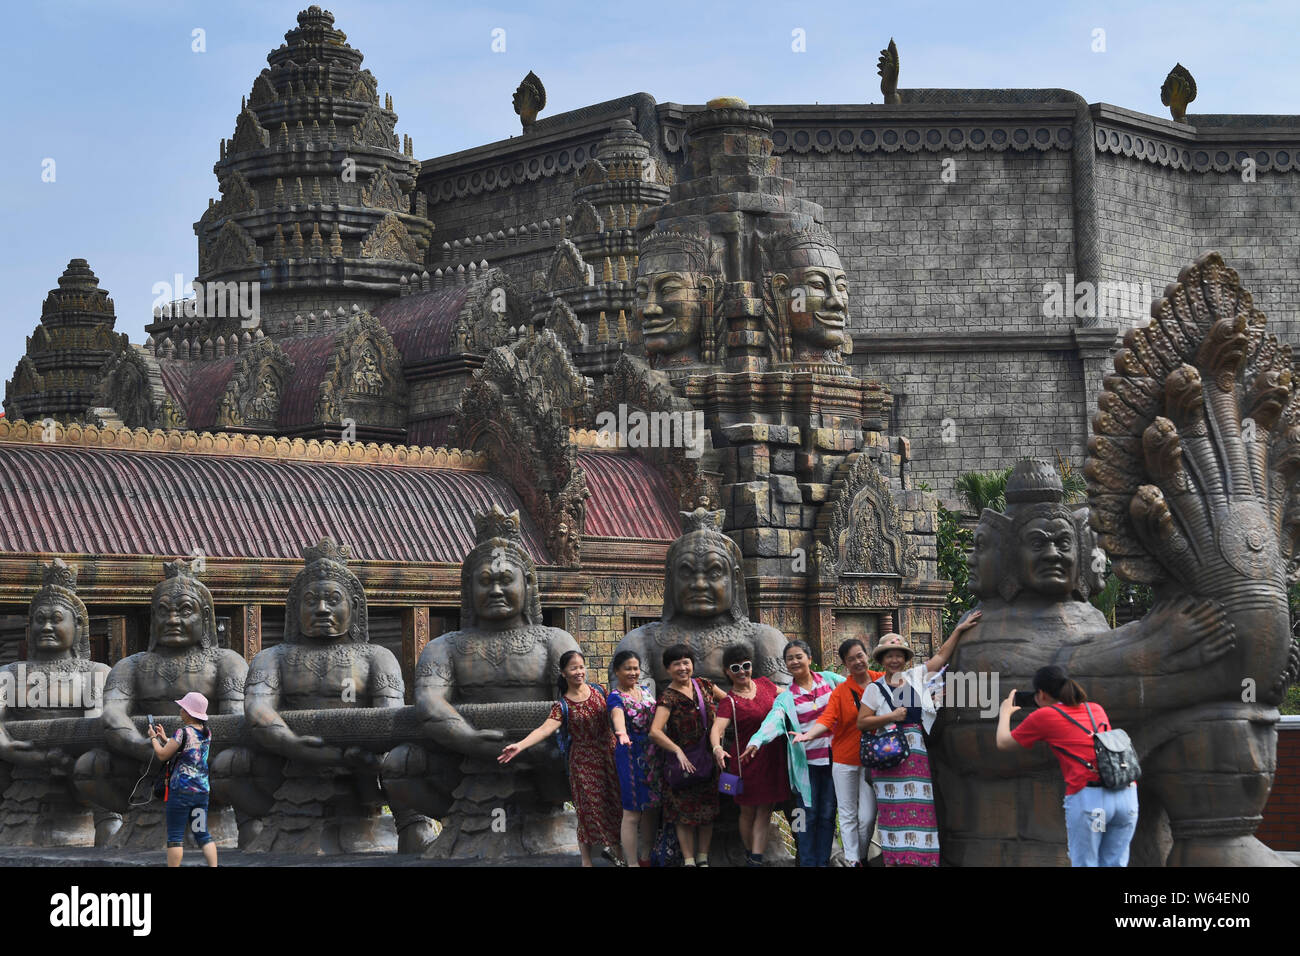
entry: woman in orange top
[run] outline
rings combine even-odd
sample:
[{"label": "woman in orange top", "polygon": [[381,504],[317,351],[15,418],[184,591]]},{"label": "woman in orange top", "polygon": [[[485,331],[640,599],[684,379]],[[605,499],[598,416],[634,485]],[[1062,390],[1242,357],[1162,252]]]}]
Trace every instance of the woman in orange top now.
[{"label": "woman in orange top", "polygon": [[810,731],[794,735],[794,742],[805,742],[827,733],[832,733],[832,780],[837,800],[841,835],[846,861],[850,866],[862,866],[866,863],[876,812],[874,790],[860,762],[860,732],[857,727],[857,719],[864,687],[885,674],[869,670],[867,649],[860,639],[848,639],[839,646],[838,653],[849,672],[848,678],[834,689],[825,710]]}]

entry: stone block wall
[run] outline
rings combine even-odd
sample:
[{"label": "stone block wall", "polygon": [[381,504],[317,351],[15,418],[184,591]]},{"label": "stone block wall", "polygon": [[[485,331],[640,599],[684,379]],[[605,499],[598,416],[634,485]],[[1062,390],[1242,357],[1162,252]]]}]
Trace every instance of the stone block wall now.
[{"label": "stone block wall", "polygon": [[618,644],[633,627],[661,619],[663,598],[662,578],[656,580],[645,577],[607,576],[594,579],[589,601],[578,608],[566,609],[564,626],[583,648],[587,663],[589,679],[604,684],[608,682],[608,670]]},{"label": "stone block wall", "polygon": [[1240,274],[1245,287],[1252,292],[1256,305],[1268,315],[1270,329],[1287,343],[1300,345],[1300,183],[1294,173],[1258,172],[1254,183],[1242,182],[1241,172],[1188,172],[1112,154],[1099,154],[1097,184],[1103,274],[1127,281],[1150,281],[1153,296],[1158,298],[1180,270],[1204,252],[1217,251]]},{"label": "stone block wall", "polygon": [[[1063,282],[1074,269],[1069,152],[1025,152],[783,154],[783,173],[795,179],[800,196],[824,205],[826,224],[838,242],[850,285],[851,328],[856,332],[1067,331],[1074,323],[1069,317],[1051,320],[1043,317],[1042,292],[1045,282]],[[957,181],[946,184],[940,180],[943,159],[952,158]]]},{"label": "stone block wall", "polygon": [[890,431],[910,439],[913,482],[925,481],[951,504],[953,480],[962,472],[995,470],[1009,466],[1021,457],[1034,456],[1054,461],[1057,453],[1080,469],[1086,456],[1087,420],[1092,410],[1083,393],[1083,366],[1077,354],[1062,350],[1012,353],[964,351],[927,354],[856,354],[850,358],[860,376],[889,383],[894,395],[894,418]]}]

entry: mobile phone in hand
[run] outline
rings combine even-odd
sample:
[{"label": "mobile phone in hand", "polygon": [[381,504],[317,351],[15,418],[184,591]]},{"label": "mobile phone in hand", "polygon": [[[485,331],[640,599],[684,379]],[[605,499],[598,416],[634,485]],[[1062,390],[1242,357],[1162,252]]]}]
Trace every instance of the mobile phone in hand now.
[{"label": "mobile phone in hand", "polygon": [[1015,691],[1014,701],[1015,707],[1036,707],[1035,692],[1031,691]]}]

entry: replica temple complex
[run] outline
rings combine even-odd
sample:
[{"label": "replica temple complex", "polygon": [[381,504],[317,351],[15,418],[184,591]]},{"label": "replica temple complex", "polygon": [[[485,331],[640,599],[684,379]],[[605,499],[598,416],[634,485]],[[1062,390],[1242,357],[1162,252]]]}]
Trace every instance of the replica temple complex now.
[{"label": "replica temple complex", "polygon": [[[754,643],[756,669],[784,683],[783,643],[805,638],[829,667],[842,640],[897,631],[925,658],[942,641],[936,507],[959,473],[1005,467],[1026,456],[1088,464],[1092,512],[1066,509],[1050,465],[1017,466],[1005,514],[981,519],[971,585],[987,610],[954,665],[1024,674],[1067,653],[1081,679],[1104,682],[1128,722],[1151,720],[1152,804],[1163,815],[1144,837],[1148,862],[1268,862],[1253,834],[1273,775],[1277,700],[1298,669],[1286,615],[1300,427],[1287,344],[1300,334],[1295,208],[1300,192],[1300,116],[1185,115],[1186,84],[1170,75],[1171,120],[1092,103],[1064,90],[897,89],[897,49],[882,54],[884,105],[753,107],[731,96],[688,107],[640,93],[547,117],[542,82],[530,72],[514,97],[523,135],[423,162],[331,13],[311,6],[267,59],[213,165],[219,192],[196,222],[199,295],[156,310],[142,344],[116,332],[114,303],[86,260],[74,257],[50,294],[5,392],[0,432],[0,664],[111,670],[92,728],[0,709],[0,842],[157,842],[159,818],[131,806],[144,715],[191,688],[214,701],[213,806],[230,810],[222,836],[248,848],[334,852],[380,846],[444,856],[521,854],[564,844],[563,783],[542,758],[501,771],[490,754],[543,716],[559,653],[577,643],[598,680],[620,643],[637,647],[656,678],[669,639],[696,643],[705,675],[718,676],[721,648],[739,634]],[[1050,806],[1054,815],[955,813],[942,843],[950,862],[1059,863],[1065,842],[1049,774],[1029,763],[984,782],[993,735],[975,713],[953,710],[939,726],[939,787],[972,808],[986,783],[1006,806]],[[675,609],[672,555],[688,546],[714,548],[731,568],[726,625],[703,625]],[[1178,591],[1123,634],[1090,613],[1087,555],[1100,546],[1127,579]],[[1031,520],[1059,521],[1077,533],[1080,557],[1068,587],[1053,590],[1017,564],[1016,537]],[[501,563],[528,582],[520,605],[496,621],[472,583],[475,568]],[[485,834],[487,798],[508,795],[524,824],[504,842]],[[77,637],[35,639],[38,614],[60,602],[77,610]],[[347,619],[316,629],[304,607],[323,586],[346,595]],[[184,592],[202,609],[187,630],[158,628],[167,595]],[[1170,535],[1164,494],[1199,554],[1222,553],[1193,568]],[[1182,723],[1199,722],[1242,759],[1225,769]],[[332,669],[366,676],[348,707],[337,707]],[[1217,697],[1259,674],[1260,700],[1245,709]],[[1194,434],[1192,478],[1178,463],[1178,429]],[[1211,795],[1198,802],[1179,795],[1189,766]],[[1165,694],[1143,697],[1126,682],[1158,676]],[[391,803],[398,841],[381,832],[377,808]],[[492,686],[502,673],[526,695],[506,700]],[[1058,622],[1047,633],[1027,622],[1028,607]]]}]

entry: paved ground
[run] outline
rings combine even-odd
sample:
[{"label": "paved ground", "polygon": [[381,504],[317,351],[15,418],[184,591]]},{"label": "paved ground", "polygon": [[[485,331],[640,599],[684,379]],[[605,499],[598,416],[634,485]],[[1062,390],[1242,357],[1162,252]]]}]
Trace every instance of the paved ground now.
[{"label": "paved ground", "polygon": [[[483,866],[579,867],[580,859],[577,853],[530,857],[524,860],[498,861],[434,861],[408,857],[394,853],[358,854],[324,857],[276,853],[247,854],[234,849],[219,852],[219,865],[238,867],[448,867]],[[0,867],[160,867],[164,865],[164,851],[99,850],[90,847],[50,848],[0,847]],[[183,866],[204,866],[202,854],[187,846]],[[598,860],[596,866],[612,866],[606,860]]]}]

